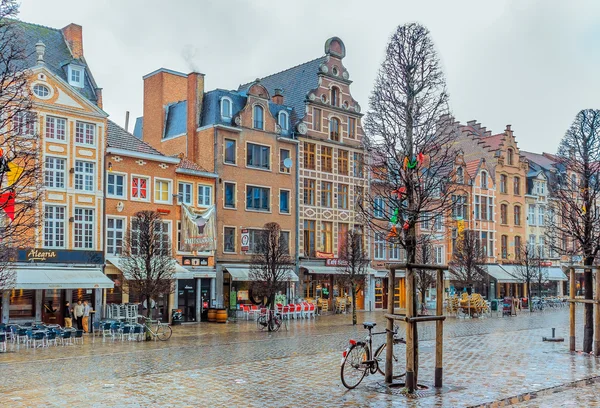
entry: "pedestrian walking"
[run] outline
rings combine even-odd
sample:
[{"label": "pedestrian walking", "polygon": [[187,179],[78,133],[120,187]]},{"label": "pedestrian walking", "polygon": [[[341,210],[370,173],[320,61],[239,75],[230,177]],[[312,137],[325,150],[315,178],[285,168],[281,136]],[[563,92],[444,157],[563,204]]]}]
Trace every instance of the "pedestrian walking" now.
[{"label": "pedestrian walking", "polygon": [[77,329],[82,331],[83,327],[83,323],[84,307],[82,303],[81,299],[79,299],[73,309],[73,313],[76,323]]},{"label": "pedestrian walking", "polygon": [[64,323],[64,327],[67,328],[71,328],[72,326],[72,309],[68,300],[65,304],[63,311]]},{"label": "pedestrian walking", "polygon": [[89,305],[87,300],[84,300],[83,305],[83,316],[82,321],[84,334],[89,332],[89,319],[91,308],[91,306]]}]

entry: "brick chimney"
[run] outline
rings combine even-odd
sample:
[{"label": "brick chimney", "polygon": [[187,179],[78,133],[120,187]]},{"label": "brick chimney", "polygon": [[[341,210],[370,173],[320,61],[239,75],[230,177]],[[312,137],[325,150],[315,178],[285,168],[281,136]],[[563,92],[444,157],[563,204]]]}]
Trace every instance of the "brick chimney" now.
[{"label": "brick chimney", "polygon": [[62,29],[62,33],[70,48],[73,58],[78,59],[82,58],[84,54],[83,49],[82,30],[82,26],[72,23]]},{"label": "brick chimney", "polygon": [[283,90],[279,88],[275,88],[274,90],[274,94],[272,97],[272,101],[276,104],[283,105],[284,103]]},{"label": "brick chimney", "polygon": [[165,151],[161,144],[164,131],[165,119],[165,107],[169,104],[187,99],[187,75],[182,73],[162,68],[143,76],[144,86],[143,113],[144,122],[142,139],[160,151],[167,154],[176,154],[182,150],[172,151]]},{"label": "brick chimney", "polygon": [[102,88],[97,88],[95,89],[97,100],[97,106],[101,109],[103,109],[103,103],[102,92]]},{"label": "brick chimney", "polygon": [[204,91],[204,74],[195,72],[187,74],[187,145],[188,159],[196,163],[198,158],[198,154],[199,144],[196,135],[196,129],[199,127],[202,110]]}]

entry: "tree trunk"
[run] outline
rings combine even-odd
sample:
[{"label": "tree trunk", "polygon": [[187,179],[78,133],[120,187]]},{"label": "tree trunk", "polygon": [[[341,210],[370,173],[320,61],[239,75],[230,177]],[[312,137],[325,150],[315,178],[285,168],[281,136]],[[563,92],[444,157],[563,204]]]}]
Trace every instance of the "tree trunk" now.
[{"label": "tree trunk", "polygon": [[[593,312],[593,304],[586,303],[584,306],[584,334],[583,351],[589,354],[592,350],[593,336],[594,331]],[[584,295],[585,299],[593,299],[593,279],[592,268],[593,258],[586,258],[584,273],[584,287],[585,285]]]},{"label": "tree trunk", "polygon": [[352,324],[355,325],[357,324],[356,302],[356,284],[354,283],[352,283]]},{"label": "tree trunk", "polygon": [[152,334],[150,333],[151,325],[149,320],[150,320],[152,315],[151,304],[151,299],[149,295],[145,295],[146,301],[146,318],[145,322],[146,330],[145,340],[147,341],[151,341],[152,339]]},{"label": "tree trunk", "polygon": [[527,286],[528,306],[531,313],[533,310],[532,306],[531,291],[531,282],[528,282]]},{"label": "tree trunk", "polygon": [[268,316],[267,327],[269,332],[273,332],[273,318],[275,310],[274,299],[275,295],[271,294],[268,298],[268,302],[267,306]]}]

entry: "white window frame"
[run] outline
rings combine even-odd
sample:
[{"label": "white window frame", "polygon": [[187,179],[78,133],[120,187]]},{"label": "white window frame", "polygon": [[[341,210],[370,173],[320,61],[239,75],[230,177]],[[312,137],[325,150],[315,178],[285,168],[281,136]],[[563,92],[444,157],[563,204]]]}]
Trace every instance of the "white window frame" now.
[{"label": "white window frame", "polygon": [[539,226],[544,226],[545,224],[544,220],[545,214],[545,207],[543,206],[539,206],[538,209],[538,221],[537,221]]},{"label": "white window frame", "polygon": [[377,260],[385,260],[386,258],[386,242],[385,238],[383,234],[379,232],[376,232],[374,238],[374,259]]},{"label": "white window frame", "polygon": [[[67,217],[66,206],[62,205],[44,205],[44,221],[43,242],[44,248],[65,248],[68,241],[66,223]],[[62,218],[56,217],[57,209],[62,209]],[[47,209],[52,208],[52,217],[48,217]],[[62,245],[56,245],[58,241],[62,241]],[[51,228],[51,232],[47,232],[48,228]]]},{"label": "white window frame", "polygon": [[435,260],[435,264],[439,265],[443,265],[444,263],[444,247],[439,245],[435,246],[434,247],[434,252]]},{"label": "white window frame", "polygon": [[[89,192],[95,192],[96,168],[96,163],[91,161],[83,160],[75,160],[74,167],[74,188],[76,191]],[[78,164],[82,164],[82,171],[77,169]],[[89,174],[88,170],[91,165],[92,172]],[[81,188],[78,188],[78,183],[81,183]]]},{"label": "white window frame", "polygon": [[400,260],[400,248],[399,244],[395,243],[389,243],[389,259],[394,260]]},{"label": "white window frame", "polygon": [[[155,203],[172,204],[172,181],[171,179],[167,179],[155,177],[153,182],[154,188],[154,193],[153,198]],[[163,190],[157,188],[157,183],[163,183],[163,182],[167,183],[167,200],[157,199],[156,197],[156,193],[158,192],[162,194]]]},{"label": "white window frame", "polygon": [[281,130],[287,132],[289,129],[289,116],[287,112],[282,110],[278,112],[278,125],[280,126]]},{"label": "white window frame", "polygon": [[[223,96],[220,101],[220,109],[221,119],[223,120],[232,118],[233,104],[232,99],[226,96]],[[224,109],[224,103],[226,100],[229,104],[229,112],[225,112]]]},{"label": "white window frame", "polygon": [[[170,220],[162,220],[162,224],[167,226],[167,232],[161,231],[161,235],[165,236],[167,237],[166,244],[168,247],[163,249],[166,249],[166,255],[171,256],[173,255],[172,246],[173,242],[172,238],[173,234],[172,221]],[[162,248],[163,244],[161,240],[156,242],[161,242],[160,247]]]},{"label": "white window frame", "polygon": [[[246,156],[245,154],[246,166],[248,168],[255,169],[265,171],[272,171],[272,145],[263,144],[252,142],[247,142],[246,145]],[[248,154],[250,147],[249,145],[257,146],[263,148],[268,148],[268,158],[267,163],[268,167],[264,167],[260,165],[253,164],[249,164]],[[262,154],[262,149],[261,150],[261,156]],[[262,156],[261,159],[261,164],[262,162]]]},{"label": "white window frame", "polygon": [[[68,83],[73,86],[80,87],[78,88],[83,88],[85,83],[85,69],[82,67],[77,66],[72,64],[71,63],[68,67]],[[78,71],[79,75],[79,81],[77,81],[73,80],[73,73]]]},{"label": "white window frame", "polygon": [[[188,205],[192,206],[193,204],[193,183],[192,183],[180,181],[178,182],[177,199],[177,203],[180,204],[182,203]],[[182,186],[190,189],[188,192],[182,191]],[[189,200],[185,200],[185,198],[189,193]]]},{"label": "white window frame", "polygon": [[[97,137],[97,128],[96,124],[88,122],[80,121],[75,121],[75,135],[74,140],[76,145],[87,146],[95,146]],[[83,125],[83,132],[82,141],[78,141],[78,127]],[[88,134],[88,129],[93,129],[92,141],[91,143],[87,140]]]},{"label": "white window frame", "polygon": [[[212,205],[213,200],[212,193],[213,185],[199,184],[197,186],[197,200],[198,206],[203,206],[207,207],[211,205]],[[206,194],[207,189],[208,190],[208,194]],[[201,195],[201,191],[202,193],[202,198]]]},{"label": "white window frame", "polygon": [[[265,122],[265,109],[262,105],[258,104],[254,104],[252,108],[252,128],[259,130],[264,130]],[[260,108],[262,112],[262,117],[261,126],[259,127],[256,126],[256,117],[255,119],[256,108]]]},{"label": "white window frame", "polygon": [[[59,157],[53,156],[46,156],[44,162],[44,186],[49,189],[61,189],[61,190],[66,188],[66,158]],[[53,168],[48,170],[47,166],[46,168],[48,159],[49,160],[53,161]],[[57,178],[61,178],[58,176],[62,176],[62,185],[57,185]],[[62,162],[62,169],[57,169],[55,165],[59,162]],[[48,184],[48,179],[50,177],[51,185]]]},{"label": "white window frame", "polygon": [[531,204],[529,204],[528,207],[528,225],[533,226],[537,225],[536,224],[536,212],[535,205]]},{"label": "white window frame", "polygon": [[[107,182],[106,193],[107,197],[112,198],[118,198],[127,199],[127,175],[126,173],[114,172],[111,171],[106,174],[106,184]],[[122,195],[114,194],[109,193],[109,189],[110,181],[109,183],[110,176],[118,176],[123,178],[123,191]],[[116,193],[116,186],[115,184],[114,190]]]},{"label": "white window frame", "polygon": [[[113,216],[106,216],[106,235],[105,239],[106,245],[106,254],[109,256],[117,256],[121,254],[123,248],[125,236],[127,232],[127,217]],[[118,247],[116,241],[117,239],[116,234],[121,231],[121,239],[120,252],[109,252],[109,246],[113,246],[115,249]],[[109,224],[109,220],[115,220],[115,226],[117,221],[122,221],[122,228],[110,227]],[[113,232],[113,237],[109,239],[109,232]],[[109,244],[110,241],[114,241],[113,244]]]},{"label": "white window frame", "polygon": [[[67,143],[68,123],[67,119],[55,116],[51,116],[47,115],[45,119],[45,138],[54,142],[60,142]],[[64,131],[62,138],[58,133],[59,123],[61,123],[61,126]],[[52,126],[54,131],[49,136],[49,128],[50,130],[49,122],[54,122]]]},{"label": "white window frame", "polygon": [[[237,140],[229,138],[224,138],[223,145],[223,161],[224,165],[237,166],[237,147],[238,145]],[[234,161],[232,162],[227,161],[227,142],[230,141],[234,143],[234,158],[233,156]]]},{"label": "white window frame", "polygon": [[385,211],[385,200],[382,196],[378,196],[374,198],[373,207],[373,215],[375,218],[382,219]]},{"label": "white window frame", "polygon": [[[87,249],[94,250],[95,234],[95,209],[92,207],[75,207],[73,211],[74,218],[73,227],[73,248],[78,249]],[[77,219],[79,210],[83,219],[79,220]],[[91,213],[91,220],[86,219]],[[78,235],[78,225],[80,225],[80,231]]]},{"label": "white window frame", "polygon": [[[153,189],[151,187],[152,183],[152,179],[148,176],[135,174],[131,174],[130,181],[130,186],[129,184],[130,189],[129,191],[131,200],[145,202],[151,202],[152,193]],[[146,179],[146,198],[135,197],[133,193],[133,183],[134,179]]]},{"label": "white window frame", "polygon": [[14,114],[11,121],[12,130],[15,135],[22,136],[35,136],[37,131],[38,119],[36,112],[26,111],[22,111]]},{"label": "white window frame", "polygon": [[[280,214],[289,215],[292,213],[291,199],[291,190],[289,189],[281,189],[280,187],[279,192],[279,212]],[[281,210],[281,193],[284,192],[284,191],[288,193],[288,211],[286,212]]]}]

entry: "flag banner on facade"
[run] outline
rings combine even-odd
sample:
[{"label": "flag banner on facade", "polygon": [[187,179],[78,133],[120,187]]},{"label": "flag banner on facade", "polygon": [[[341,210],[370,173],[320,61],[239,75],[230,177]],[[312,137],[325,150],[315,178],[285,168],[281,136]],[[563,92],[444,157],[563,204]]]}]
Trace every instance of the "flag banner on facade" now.
[{"label": "flag banner on facade", "polygon": [[181,223],[181,249],[186,252],[199,251],[197,252],[216,250],[216,246],[215,209],[214,205],[203,211],[194,211],[184,204],[181,204],[181,211],[182,216]]}]

